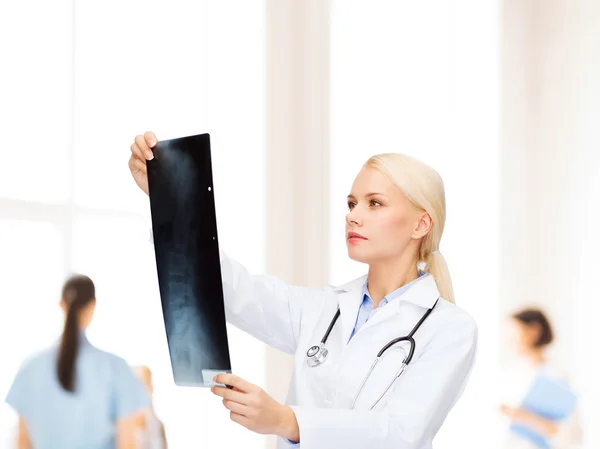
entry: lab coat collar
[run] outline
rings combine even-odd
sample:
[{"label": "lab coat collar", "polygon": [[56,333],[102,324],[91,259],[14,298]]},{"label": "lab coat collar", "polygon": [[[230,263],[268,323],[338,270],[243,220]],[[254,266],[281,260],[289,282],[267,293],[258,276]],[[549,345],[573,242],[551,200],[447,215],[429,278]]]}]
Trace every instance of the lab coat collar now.
[{"label": "lab coat collar", "polygon": [[[420,278],[404,293],[397,299],[401,301],[407,301],[426,309],[431,309],[440,296],[435,279],[432,274],[425,274]],[[396,300],[391,302],[397,302]]]},{"label": "lab coat collar", "polygon": [[347,283],[337,287],[332,287],[335,293],[339,294],[346,293],[360,288],[361,292],[363,287],[367,281],[367,275],[363,275]]},{"label": "lab coat collar", "polygon": [[339,287],[333,289],[334,293],[336,293],[338,298],[338,306],[340,310],[340,318],[342,326],[343,340],[344,342],[348,342],[355,325],[358,309],[363,299],[363,287],[367,280],[367,274]]},{"label": "lab coat collar", "polygon": [[[425,309],[429,309],[433,307],[436,301],[440,296],[435,279],[431,274],[426,274],[420,278],[405,292],[399,297],[389,303],[362,327],[366,327],[398,313],[401,303],[405,301],[409,302]],[[362,302],[364,293],[363,288],[367,280],[367,274],[339,287],[334,288],[334,292],[338,295],[338,302],[340,310],[344,342],[348,342],[351,334],[355,326],[358,310]]]}]

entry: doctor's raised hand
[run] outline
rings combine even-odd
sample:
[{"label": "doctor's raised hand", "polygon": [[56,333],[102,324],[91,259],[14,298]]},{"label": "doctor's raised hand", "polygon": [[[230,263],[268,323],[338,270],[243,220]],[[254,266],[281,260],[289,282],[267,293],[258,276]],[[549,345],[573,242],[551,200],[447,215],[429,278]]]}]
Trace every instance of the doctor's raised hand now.
[{"label": "doctor's raised hand", "polygon": [[147,132],[143,135],[138,135],[130,146],[131,154],[129,161],[129,167],[136,183],[148,196],[149,193],[146,161],[153,159],[152,149],[159,142],[153,132]]},{"label": "doctor's raised hand", "polygon": [[[304,449],[348,448],[393,449],[431,449],[433,439],[463,392],[474,363],[477,344],[477,326],[469,314],[455,304],[449,270],[439,248],[445,224],[446,208],[443,180],[434,169],[411,157],[400,154],[379,154],[368,159],[359,171],[349,191],[344,236],[349,257],[368,266],[367,274],[340,286],[316,289],[290,285],[272,276],[255,275],[221,252],[221,271],[227,321],[270,346],[294,355],[294,372],[285,406],[276,402],[261,388],[233,375],[222,375],[215,381],[234,386],[233,390],[215,387],[212,392],[222,398],[232,420],[256,432],[279,435],[278,448],[300,446]],[[158,141],[152,132],[136,138],[131,147],[130,169],[138,186],[148,194],[146,161],[152,158],[152,149]]]}]

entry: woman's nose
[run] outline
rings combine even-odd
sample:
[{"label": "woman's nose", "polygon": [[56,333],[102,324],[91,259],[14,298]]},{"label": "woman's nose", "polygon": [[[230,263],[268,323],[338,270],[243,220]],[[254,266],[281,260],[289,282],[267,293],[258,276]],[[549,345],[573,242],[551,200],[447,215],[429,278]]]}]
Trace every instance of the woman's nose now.
[{"label": "woman's nose", "polygon": [[356,207],[349,211],[349,212],[346,217],[346,220],[349,225],[353,224],[357,226],[361,226],[362,225],[362,221],[359,216],[359,213],[357,213]]}]

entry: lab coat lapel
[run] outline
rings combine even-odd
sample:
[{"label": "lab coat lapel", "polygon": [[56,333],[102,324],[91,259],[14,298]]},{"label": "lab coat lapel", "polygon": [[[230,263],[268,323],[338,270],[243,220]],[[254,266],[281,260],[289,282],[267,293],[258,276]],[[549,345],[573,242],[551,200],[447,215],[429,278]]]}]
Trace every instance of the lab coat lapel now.
[{"label": "lab coat lapel", "polygon": [[423,312],[432,307],[439,296],[439,292],[434,277],[428,274],[420,279],[400,296],[386,305],[379,311],[361,327],[360,331],[368,328],[394,316],[399,313],[403,302],[408,302],[421,307]]},{"label": "lab coat lapel", "polygon": [[338,300],[338,305],[340,309],[340,319],[342,327],[343,339],[344,345],[348,343],[356,322],[358,311],[363,299],[363,287],[368,276],[365,275],[333,290],[337,294]]}]

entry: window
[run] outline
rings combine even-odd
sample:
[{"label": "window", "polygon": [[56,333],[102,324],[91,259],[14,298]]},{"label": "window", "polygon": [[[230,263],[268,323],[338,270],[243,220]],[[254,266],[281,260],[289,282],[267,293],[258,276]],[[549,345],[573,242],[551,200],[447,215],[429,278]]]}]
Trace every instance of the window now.
[{"label": "window", "polygon": [[[57,339],[61,329],[62,315],[59,306],[61,279],[64,271],[64,241],[57,227],[47,222],[38,222],[13,219],[0,219],[0,271],[2,275],[0,285],[0,332],[2,369],[0,369],[0,397],[5,398],[13,378],[26,355],[47,346]],[[14,431],[14,417],[2,400],[0,416],[4,414],[6,419],[0,419],[0,442]]]},{"label": "window", "polygon": [[3,44],[0,48],[3,65],[0,89],[0,120],[3,125],[2,158],[0,165],[0,197],[32,201],[63,202],[67,199],[69,183],[69,151],[71,144],[70,132],[72,88],[72,21],[70,0],[58,0],[54,2],[38,1],[31,2],[3,2],[0,8],[0,40]]},{"label": "window", "polygon": [[[265,165],[264,6],[262,2],[179,1],[164,3],[136,1],[126,2],[45,2],[40,0],[21,5],[14,2],[0,8],[0,37],[14,44],[2,50],[7,81],[1,87],[0,119],[6,124],[0,169],[0,266],[4,275],[0,284],[0,337],[17,343],[1,349],[4,368],[0,374],[0,394],[4,396],[21,360],[58,337],[63,320],[58,304],[61,284],[70,271],[87,273],[97,285],[98,309],[88,337],[101,348],[125,357],[131,364],[145,363],[154,371],[155,403],[173,448],[214,446],[226,433],[230,444],[264,448],[266,439],[231,423],[220,401],[207,390],[174,387],[169,363],[151,240],[148,198],[138,190],[128,171],[129,148],[135,134],[154,129],[160,139],[210,132],[220,239],[228,253],[256,272],[263,271],[265,263]],[[253,383],[264,385],[265,347],[234,328],[229,329],[233,369]],[[10,413],[4,407],[0,421],[0,442],[10,433],[15,421],[2,419]]]}]

